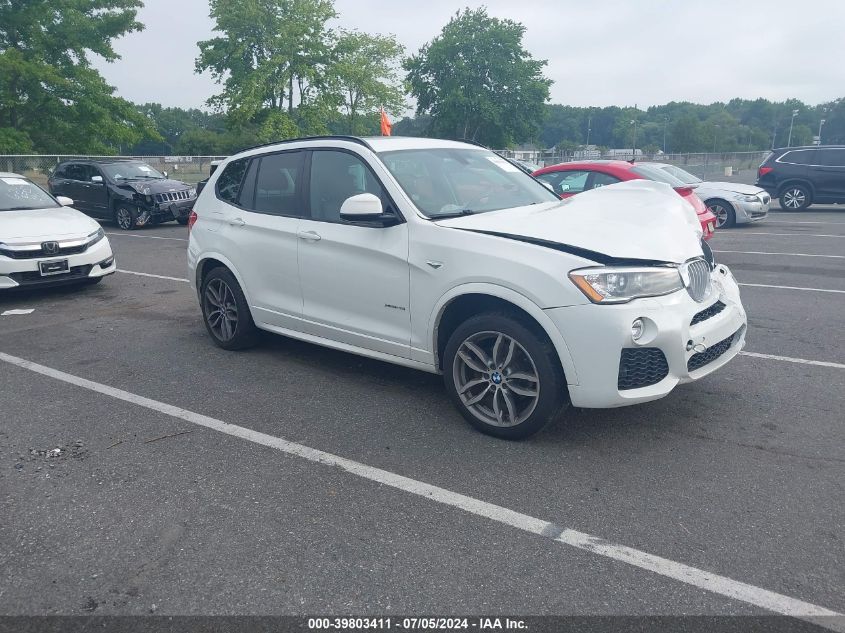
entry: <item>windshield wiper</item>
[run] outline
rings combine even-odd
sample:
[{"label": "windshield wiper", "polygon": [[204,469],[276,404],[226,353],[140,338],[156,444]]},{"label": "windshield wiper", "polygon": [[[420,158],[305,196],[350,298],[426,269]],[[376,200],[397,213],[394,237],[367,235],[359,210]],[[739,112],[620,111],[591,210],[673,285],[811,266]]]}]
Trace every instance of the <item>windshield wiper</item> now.
[{"label": "windshield wiper", "polygon": [[429,218],[435,220],[451,218],[473,215],[476,212],[471,209],[463,209],[457,211],[439,214],[434,215]]}]

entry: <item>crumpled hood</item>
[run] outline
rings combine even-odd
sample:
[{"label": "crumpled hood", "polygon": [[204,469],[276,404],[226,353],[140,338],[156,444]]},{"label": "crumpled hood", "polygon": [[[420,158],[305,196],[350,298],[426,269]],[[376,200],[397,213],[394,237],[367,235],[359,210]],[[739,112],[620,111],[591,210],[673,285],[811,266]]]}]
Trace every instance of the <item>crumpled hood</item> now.
[{"label": "crumpled hood", "polygon": [[159,180],[145,179],[135,180],[117,181],[118,186],[126,188],[127,187],[143,195],[155,195],[153,194],[182,191],[191,187],[183,182],[170,179]]},{"label": "crumpled hood", "polygon": [[754,195],[764,193],[764,190],[757,186],[733,182],[712,182],[708,181],[701,183],[700,188],[703,189],[716,189],[746,195]]},{"label": "crumpled hood", "polygon": [[589,191],[556,203],[527,206],[438,221],[439,225],[460,229],[515,236],[556,243],[596,252],[617,259],[636,259],[680,263],[702,254],[700,224],[692,207],[667,184],[644,180],[633,180]]},{"label": "crumpled hood", "polygon": [[52,240],[60,238],[84,237],[97,230],[101,227],[96,221],[78,211],[69,207],[36,210],[18,211],[0,211],[0,243],[13,244]]}]

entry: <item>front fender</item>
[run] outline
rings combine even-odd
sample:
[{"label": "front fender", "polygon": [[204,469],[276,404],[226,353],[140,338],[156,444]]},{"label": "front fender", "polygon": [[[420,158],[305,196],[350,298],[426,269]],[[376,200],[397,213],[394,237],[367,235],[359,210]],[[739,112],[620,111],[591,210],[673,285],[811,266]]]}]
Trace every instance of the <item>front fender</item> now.
[{"label": "front fender", "polygon": [[437,344],[439,323],[447,306],[454,300],[463,295],[476,294],[488,295],[508,302],[520,308],[532,317],[540,326],[551,341],[559,358],[568,384],[579,385],[576,369],[568,347],[561,333],[554,323],[538,305],[525,296],[514,290],[506,287],[487,283],[466,283],[452,288],[443,295],[436,303],[430,315],[427,333],[427,340],[431,342],[435,366],[439,367],[438,348]]}]

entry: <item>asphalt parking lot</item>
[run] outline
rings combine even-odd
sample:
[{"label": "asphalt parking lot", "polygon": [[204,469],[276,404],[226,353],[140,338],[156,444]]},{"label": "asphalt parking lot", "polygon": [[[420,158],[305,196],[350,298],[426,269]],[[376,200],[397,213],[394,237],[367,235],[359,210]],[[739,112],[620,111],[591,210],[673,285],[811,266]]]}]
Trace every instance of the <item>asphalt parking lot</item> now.
[{"label": "asphalt parking lot", "polygon": [[187,230],[174,224],[123,234],[106,225],[121,271],[94,288],[0,295],[0,310],[35,309],[31,314],[0,317],[0,572],[0,614],[490,614],[769,614],[768,604],[804,615],[845,609],[845,207],[815,207],[797,214],[774,209],[765,223],[719,232],[711,242],[718,260],[729,265],[739,280],[750,321],[746,353],[713,375],[646,406],[604,411],[579,411],[526,442],[510,443],[475,433],[450,406],[438,377],[274,336],[248,352],[230,353],[214,347],[203,328],[195,296],[184,281]]}]

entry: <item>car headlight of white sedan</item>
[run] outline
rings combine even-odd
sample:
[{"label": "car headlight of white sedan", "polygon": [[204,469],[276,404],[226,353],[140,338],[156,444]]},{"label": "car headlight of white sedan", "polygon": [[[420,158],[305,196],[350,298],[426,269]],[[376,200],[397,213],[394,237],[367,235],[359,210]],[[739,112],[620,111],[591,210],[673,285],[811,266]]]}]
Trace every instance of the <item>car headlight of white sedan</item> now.
[{"label": "car headlight of white sedan", "polygon": [[602,304],[626,303],[635,299],[669,294],[683,288],[684,284],[677,266],[641,268],[625,267],[605,267],[580,269],[570,272],[569,276],[572,281],[591,302]]},{"label": "car headlight of white sedan", "polygon": [[757,195],[751,195],[739,194],[734,197],[735,200],[748,203],[757,203],[762,202]]}]

